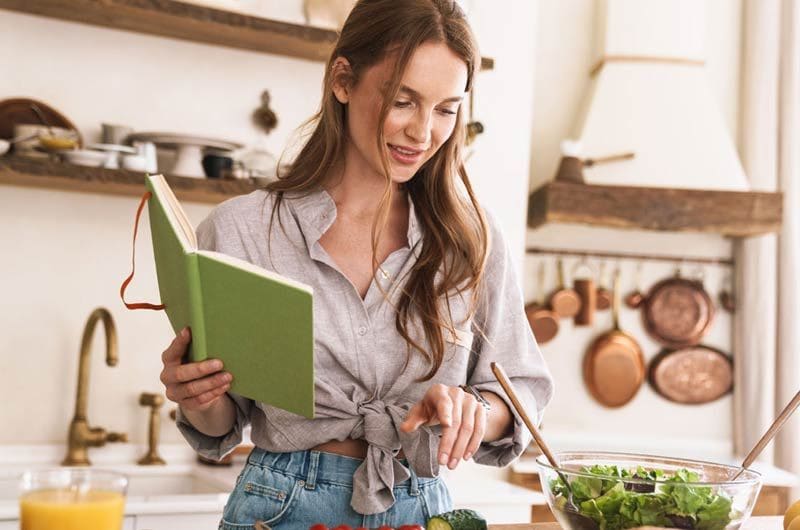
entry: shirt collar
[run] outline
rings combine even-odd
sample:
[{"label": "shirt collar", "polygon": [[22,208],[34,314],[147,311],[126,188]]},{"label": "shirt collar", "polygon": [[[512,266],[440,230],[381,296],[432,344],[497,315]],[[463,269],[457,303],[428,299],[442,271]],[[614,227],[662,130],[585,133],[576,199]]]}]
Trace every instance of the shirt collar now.
[{"label": "shirt collar", "polygon": [[[290,203],[295,213],[297,221],[304,236],[310,246],[317,242],[333,223],[337,215],[336,204],[328,192],[322,188],[308,192],[289,192],[284,196]],[[414,202],[409,195],[409,212],[407,236],[409,247],[413,249],[421,238],[421,232],[419,220],[416,213]]]}]

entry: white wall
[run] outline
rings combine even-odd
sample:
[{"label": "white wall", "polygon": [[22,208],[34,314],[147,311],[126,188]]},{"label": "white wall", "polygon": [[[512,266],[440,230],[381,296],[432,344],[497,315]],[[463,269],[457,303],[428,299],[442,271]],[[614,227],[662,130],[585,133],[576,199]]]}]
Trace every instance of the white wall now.
[{"label": "white wall", "polygon": [[[609,446],[617,450],[643,450],[662,453],[685,453],[704,456],[730,451],[732,402],[729,396],[710,404],[699,406],[677,405],[658,397],[646,384],[630,404],[620,409],[609,410],[594,402],[585,389],[581,376],[581,365],[584,354],[593,338],[611,327],[610,312],[599,313],[593,328],[575,328],[571,321],[562,320],[559,335],[542,348],[556,380],[556,393],[545,419],[545,433],[565,446]],[[570,135],[587,88],[594,55],[593,31],[596,2],[592,0],[539,0],[539,26],[535,64],[534,107],[535,111],[531,153],[531,190],[553,178],[560,158],[559,142]],[[613,230],[573,225],[550,225],[527,233],[527,243],[533,246],[688,256],[730,257],[730,241],[716,235],[661,233]],[[706,68],[710,85],[732,137],[737,138],[741,0],[706,0]],[[639,340],[648,362],[661,348],[645,334],[638,312],[625,310],[621,316],[621,326]],[[730,352],[731,343],[730,316],[721,310],[704,343]],[[674,272],[675,264],[648,261],[643,268],[642,287],[646,288]],[[535,279],[540,258],[527,256],[525,293],[529,301],[537,298]],[[714,299],[725,282],[725,268],[706,267],[706,287]],[[636,261],[621,260],[623,293],[633,290]],[[555,288],[555,263],[548,257],[547,293]],[[573,267],[575,259],[566,259],[567,272]]]},{"label": "white wall", "polygon": [[[93,352],[89,415],[92,424],[129,432],[134,443],[146,440],[147,413],[136,404],[141,391],[159,392],[160,353],[172,337],[163,314],[125,309],[118,296],[119,283],[129,274],[132,227],[137,198],[1,186],[0,191],[0,274],[3,295],[0,301],[0,355],[11,369],[0,387],[0,443],[58,443],[64,441],[73,408],[79,344],[84,320],[95,306],[107,306],[113,313],[119,330],[120,364],[114,369],[103,365],[101,333],[96,338]],[[258,136],[249,124],[249,112],[257,105],[262,89],[269,88],[280,123],[268,138],[268,147],[277,153],[283,148],[293,129],[314,112],[320,93],[323,64],[167,39],[0,11],[0,97],[27,96],[48,102],[72,119],[90,142],[98,140],[101,122],[124,123],[140,130],[180,131],[252,143]],[[477,142],[468,166],[482,201],[496,213],[513,247],[518,267],[522,268],[533,96],[533,40],[536,15],[535,2],[476,1],[470,15],[485,53],[496,58],[496,70],[479,75],[476,113],[488,130]],[[157,300],[149,237],[145,229],[137,247],[137,277],[128,292],[130,300]],[[267,15],[302,23],[301,1],[277,2]],[[211,208],[207,205],[185,204],[192,222],[198,223]],[[162,441],[179,441],[180,437],[171,422],[164,421]]]}]

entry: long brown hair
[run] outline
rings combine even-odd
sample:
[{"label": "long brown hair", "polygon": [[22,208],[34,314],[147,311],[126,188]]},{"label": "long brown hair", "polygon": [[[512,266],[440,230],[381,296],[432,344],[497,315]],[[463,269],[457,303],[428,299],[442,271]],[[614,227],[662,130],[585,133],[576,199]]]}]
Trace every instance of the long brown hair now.
[{"label": "long brown hair", "polygon": [[[444,330],[456,337],[449,301],[450,296],[471,294],[470,318],[476,309],[488,246],[488,232],[485,217],[476,199],[463,164],[462,152],[465,138],[464,116],[460,110],[452,135],[404,186],[414,204],[422,234],[421,250],[396,303],[396,328],[409,345],[419,350],[430,361],[430,369],[422,380],[431,379],[441,366],[445,349]],[[394,71],[383,100],[378,123],[383,124],[398,93],[402,75],[413,53],[422,43],[445,43],[467,66],[467,85],[464,90],[469,92],[480,59],[474,37],[463,12],[454,0],[360,0],[353,8],[342,29],[337,43],[327,63],[320,110],[308,122],[314,128],[291,167],[274,182],[266,186],[266,190],[275,194],[276,200],[272,215],[273,220],[286,192],[310,192],[320,188],[335,165],[343,162],[347,139],[346,126],[346,107],[335,98],[333,87],[335,82],[357,83],[363,70],[383,60],[391,52],[396,59]],[[372,230],[373,270],[378,272],[377,245],[388,217],[391,198],[394,194],[381,124],[376,140],[382,159],[386,186]],[[429,349],[413,340],[408,324],[414,319],[420,320]],[[334,73],[333,65],[338,56],[347,59],[351,68],[346,74]],[[336,75],[348,75],[348,80],[337,79]]]}]

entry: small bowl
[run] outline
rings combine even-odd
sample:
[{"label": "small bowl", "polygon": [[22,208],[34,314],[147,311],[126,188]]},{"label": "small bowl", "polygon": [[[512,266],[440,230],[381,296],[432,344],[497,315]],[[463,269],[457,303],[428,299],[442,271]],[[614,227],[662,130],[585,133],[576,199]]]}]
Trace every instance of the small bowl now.
[{"label": "small bowl", "polygon": [[92,167],[100,167],[104,165],[108,157],[107,153],[99,151],[87,150],[62,151],[61,155],[65,160],[67,162],[71,164]]},{"label": "small bowl", "polygon": [[38,138],[41,146],[48,151],[56,151],[74,149],[78,147],[77,135],[52,135],[45,133],[40,133]]},{"label": "small bowl", "polygon": [[[733,477],[740,471],[738,467],[700,461],[647,455],[603,452],[562,452],[555,455],[559,468],[552,467],[543,454],[536,458],[539,476],[548,505],[556,518],[565,530],[589,530],[601,528],[613,530],[639,526],[676,527],[688,530],[735,530],[741,527],[751,513],[761,488],[761,474],[747,469],[734,482]],[[567,509],[569,493],[563,482],[564,478],[569,482],[578,514]],[[647,478],[632,476],[640,469],[647,474]],[[621,473],[615,474],[609,467],[601,468],[593,466],[615,466]],[[681,480],[669,479],[677,474]],[[655,476],[654,473],[662,472],[665,476]]]}]

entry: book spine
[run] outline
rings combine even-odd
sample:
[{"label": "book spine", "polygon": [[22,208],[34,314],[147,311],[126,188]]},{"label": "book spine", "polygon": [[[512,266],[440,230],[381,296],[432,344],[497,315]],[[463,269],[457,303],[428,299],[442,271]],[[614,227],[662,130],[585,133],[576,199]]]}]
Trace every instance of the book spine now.
[{"label": "book spine", "polygon": [[208,356],[202,294],[198,258],[197,253],[187,254],[187,276],[189,287],[189,302],[191,323],[192,339],[190,356],[193,361],[198,361],[205,360]]}]

